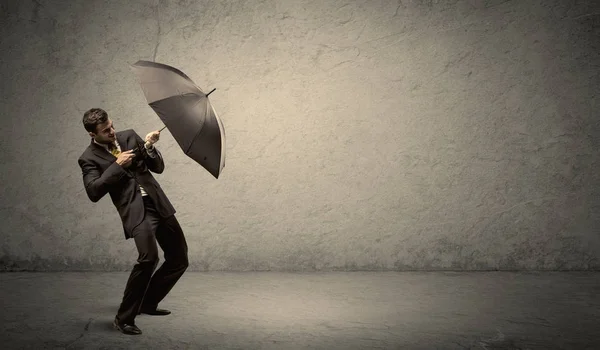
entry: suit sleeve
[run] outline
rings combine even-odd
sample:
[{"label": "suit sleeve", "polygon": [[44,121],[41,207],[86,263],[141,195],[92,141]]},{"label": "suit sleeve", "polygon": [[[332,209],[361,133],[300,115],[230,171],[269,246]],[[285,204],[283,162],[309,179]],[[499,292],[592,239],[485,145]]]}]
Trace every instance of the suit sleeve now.
[{"label": "suit sleeve", "polygon": [[83,158],[79,158],[78,163],[82,170],[83,181],[87,195],[92,202],[98,202],[102,197],[108,193],[112,186],[120,182],[121,178],[128,175],[126,172],[121,166],[115,162],[108,167],[105,172],[101,174],[98,168],[92,163]]},{"label": "suit sleeve", "polygon": [[134,133],[137,144],[141,146],[141,152],[145,153],[144,160],[149,170],[155,173],[160,174],[164,171],[164,162],[161,154],[154,145],[154,156],[149,156],[147,149],[143,146],[145,142],[135,131]]}]

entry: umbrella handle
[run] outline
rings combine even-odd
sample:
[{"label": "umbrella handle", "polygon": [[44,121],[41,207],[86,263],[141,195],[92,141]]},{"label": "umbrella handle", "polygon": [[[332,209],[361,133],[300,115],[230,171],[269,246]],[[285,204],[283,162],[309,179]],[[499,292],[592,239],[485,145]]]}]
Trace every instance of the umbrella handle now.
[{"label": "umbrella handle", "polygon": [[[159,133],[166,128],[166,124],[162,129],[159,130]],[[146,143],[145,141],[144,146],[149,143],[147,141]]]}]

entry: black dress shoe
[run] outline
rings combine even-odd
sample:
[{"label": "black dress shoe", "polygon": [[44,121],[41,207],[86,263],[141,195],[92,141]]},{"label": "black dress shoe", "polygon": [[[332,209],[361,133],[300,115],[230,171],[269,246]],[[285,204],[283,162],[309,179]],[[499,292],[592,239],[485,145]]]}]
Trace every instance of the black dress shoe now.
[{"label": "black dress shoe", "polygon": [[121,324],[115,319],[113,323],[114,328],[118,330],[124,334],[131,335],[137,335],[142,334],[142,331],[134,324],[129,324],[123,323]]},{"label": "black dress shoe", "polygon": [[163,309],[155,308],[157,309],[140,309],[140,312],[137,314],[145,314],[158,316],[162,316],[171,314],[171,311]]}]

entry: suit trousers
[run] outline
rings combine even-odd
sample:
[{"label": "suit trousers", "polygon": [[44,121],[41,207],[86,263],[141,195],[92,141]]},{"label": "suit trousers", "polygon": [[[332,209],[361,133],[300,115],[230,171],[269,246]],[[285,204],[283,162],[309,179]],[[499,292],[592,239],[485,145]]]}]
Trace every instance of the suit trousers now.
[{"label": "suit trousers", "polygon": [[[167,218],[162,218],[157,211],[150,196],[143,196],[145,215],[141,224],[137,226],[132,234],[139,254],[137,261],[132,270],[126,285],[122,301],[116,316],[118,323],[134,324],[134,320],[141,309],[155,309],[162,300],[170,291],[188,267],[187,244],[182,230],[174,214]],[[153,274],[159,260],[157,241],[163,251],[165,260],[161,267]]]}]

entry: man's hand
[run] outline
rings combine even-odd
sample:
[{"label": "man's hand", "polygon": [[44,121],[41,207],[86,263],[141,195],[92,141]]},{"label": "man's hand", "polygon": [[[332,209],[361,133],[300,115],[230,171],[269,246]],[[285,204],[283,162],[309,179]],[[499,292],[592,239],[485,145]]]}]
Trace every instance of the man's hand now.
[{"label": "man's hand", "polygon": [[130,150],[120,153],[116,161],[117,165],[118,164],[124,168],[128,168],[130,166],[135,155],[132,150]]},{"label": "man's hand", "polygon": [[160,135],[160,131],[156,130],[158,131],[154,131],[147,134],[145,138],[146,144],[146,145],[150,144],[151,145],[155,143],[159,140]]}]

